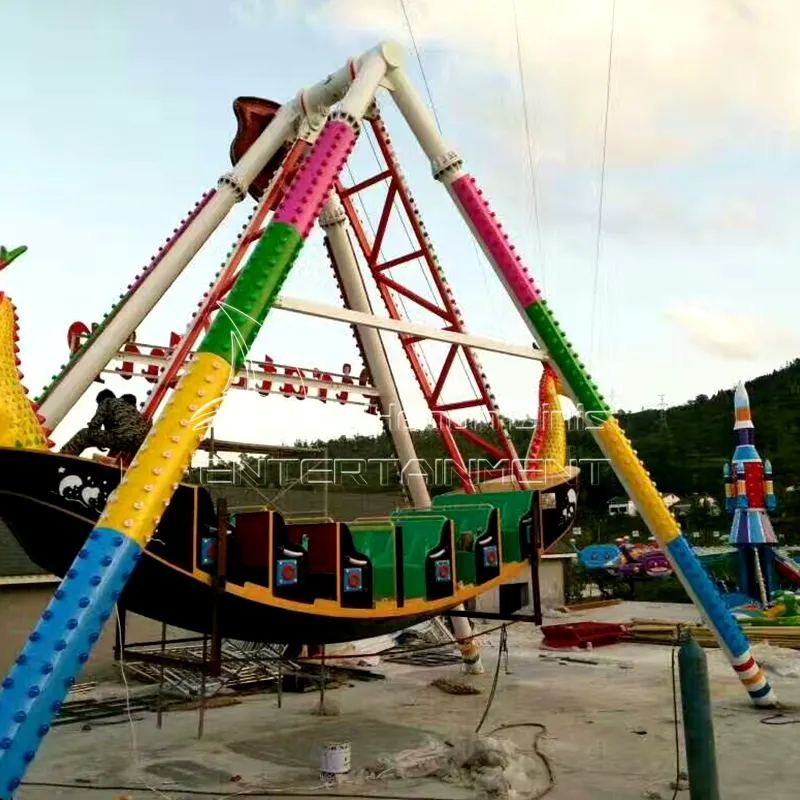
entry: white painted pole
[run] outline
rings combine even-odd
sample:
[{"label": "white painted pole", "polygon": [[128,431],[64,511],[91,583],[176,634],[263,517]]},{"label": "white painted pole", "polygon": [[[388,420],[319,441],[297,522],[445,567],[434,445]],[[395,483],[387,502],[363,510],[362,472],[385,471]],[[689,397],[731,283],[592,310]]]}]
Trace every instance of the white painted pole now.
[{"label": "white painted pole", "polygon": [[393,100],[431,162],[434,175],[447,166],[456,162],[461,165],[460,156],[445,140],[439,132],[432,114],[420,97],[402,69],[396,69],[391,74],[387,83]]},{"label": "white painted pole", "polygon": [[435,328],[430,326],[363,313],[355,310],[317,303],[279,294],[273,305],[273,309],[317,317],[354,325],[370,327],[403,335],[416,336],[422,338],[520,358],[529,360],[544,361],[548,360],[547,352],[530,346],[519,345],[473,335]]},{"label": "white painted pole", "polygon": [[401,46],[391,40],[382,43],[366,54],[357,65],[356,76],[346,95],[339,105],[338,112],[342,115],[351,115],[357,120],[361,120],[374,100],[376,90],[380,84],[386,80],[387,76],[398,70],[402,62],[403,50]]},{"label": "white painted pole", "polygon": [[[57,426],[115,354],[146,317],[238,201],[243,200],[251,183],[286,139],[293,137],[298,116],[321,112],[344,97],[353,80],[353,74],[363,70],[376,74],[379,82],[386,69],[388,55],[393,65],[397,57],[397,45],[388,42],[368,51],[356,63],[349,63],[312,87],[302,91],[290,102],[282,106],[271,123],[230,172],[220,178],[215,194],[176,241],[161,261],[145,279],[135,294],[124,303],[92,341],[77,361],[73,362],[42,402],[39,412],[45,419],[44,425],[51,430]],[[364,91],[347,98],[348,112],[360,119],[359,109]]]},{"label": "white painted pole", "polygon": [[[455,201],[451,186],[454,181],[463,175],[463,160],[456,150],[447,143],[438,131],[432,114],[403,71],[399,69],[392,73],[390,90],[394,101],[431,163],[433,176],[447,188],[448,192]],[[525,310],[503,273],[496,266],[482,238],[475,230],[471,221],[465,213],[459,203],[455,202],[457,208],[509,296],[520,313],[525,318]]]},{"label": "white painted pole", "polygon": [[[430,508],[431,502],[424,476],[414,466],[418,461],[399,393],[379,331],[371,327],[359,326],[358,331],[373,384],[381,400],[382,411],[399,460],[403,466],[404,474],[412,501],[416,508]],[[327,236],[340,280],[345,303],[350,309],[366,314],[372,314],[372,307],[346,229],[346,216],[338,195],[334,192],[328,200],[319,219],[320,224]]]},{"label": "white painted pole", "polygon": [[102,331],[93,338],[77,363],[71,365],[46,396],[38,412],[45,417],[44,426],[54,430],[120,347],[137,328],[228,213],[239,197],[234,187],[223,185],[221,180],[217,192],[161,261],[147,277],[134,295],[121,307]]},{"label": "white painted pole", "polygon": [[101,332],[91,341],[78,362],[72,365],[43,401],[39,412],[45,417],[45,425],[52,430],[59,424],[99,373],[146,317],[235,205],[245,197],[250,183],[272,157],[287,137],[291,136],[297,111],[290,105],[282,107],[274,119],[231,172],[221,177],[214,195],[145,280],[137,291],[116,313]]}]

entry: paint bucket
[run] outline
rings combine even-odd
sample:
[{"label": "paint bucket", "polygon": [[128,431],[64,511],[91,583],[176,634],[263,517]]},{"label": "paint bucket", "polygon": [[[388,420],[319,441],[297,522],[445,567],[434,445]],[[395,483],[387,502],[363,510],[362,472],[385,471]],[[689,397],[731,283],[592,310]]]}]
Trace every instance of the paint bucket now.
[{"label": "paint bucket", "polygon": [[350,772],[351,764],[351,746],[350,742],[329,743],[323,747],[321,755],[321,771],[323,779],[327,782],[338,782],[345,775]]}]

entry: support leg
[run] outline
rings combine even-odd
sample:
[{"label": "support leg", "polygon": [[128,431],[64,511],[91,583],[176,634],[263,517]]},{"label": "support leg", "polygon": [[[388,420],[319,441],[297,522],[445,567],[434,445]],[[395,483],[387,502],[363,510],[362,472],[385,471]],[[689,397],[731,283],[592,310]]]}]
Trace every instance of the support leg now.
[{"label": "support leg", "polygon": [[[380,396],[381,410],[387,431],[391,438],[398,457],[403,467],[417,462],[417,456],[406,420],[401,397],[378,329],[358,326],[358,336],[372,381]],[[326,239],[334,268],[347,307],[355,311],[372,314],[373,309],[345,227],[347,218],[337,194],[332,192],[318,221],[326,234]],[[417,470],[410,469],[406,475],[408,490],[415,508],[429,508],[431,502],[424,476]]]},{"label": "support leg", "polygon": [[577,356],[519,258],[515,253],[472,177],[462,173],[450,181],[448,188],[453,198],[520,308],[529,327],[550,354],[555,368],[564,386],[568,387],[577,406],[582,409],[595,439],[651,531],[658,541],[688,593],[702,613],[756,705],[773,706],[777,701],[766,676],[753,659],[749,643],[692,550],[641,461]]},{"label": "support leg", "polygon": [[[372,379],[381,399],[381,410],[396,453],[403,467],[411,500],[416,508],[430,508],[431,502],[425,478],[419,470],[406,467],[417,463],[417,457],[406,419],[401,399],[378,329],[360,326],[358,330],[359,341]],[[320,218],[320,225],[325,229],[329,250],[345,303],[352,310],[371,314],[373,310],[345,227],[346,215],[338,196],[332,193]],[[454,632],[461,651],[464,670],[470,674],[481,674],[483,670],[479,647],[473,637],[469,619],[461,617],[453,617]],[[462,604],[455,610],[465,610]]]},{"label": "support leg", "polygon": [[204,731],[205,711],[207,687],[208,661],[208,635],[204,632],[203,637],[201,675],[199,704],[198,711],[198,723],[197,738],[202,739]]},{"label": "support leg", "polygon": [[435,177],[445,185],[453,200],[537,342],[550,354],[552,366],[582,412],[597,443],[670,561],[676,574],[703,615],[755,704],[771,707],[778,701],[766,677],[755,661],[746,638],[690,547],[639,458],[564,333],[483,196],[473,177],[463,171],[461,157],[440,137],[428,110],[400,69],[391,76],[393,98],[431,161]]},{"label": "support leg", "polygon": [[166,647],[167,631],[167,624],[162,622],[161,629],[160,656],[162,660],[159,666],[159,678],[157,698],[157,728],[161,729],[163,725],[163,695],[165,676],[165,667],[164,660]]},{"label": "support leg", "polygon": [[532,595],[531,599],[535,624],[539,626],[543,625],[543,618],[541,600],[540,571],[540,560],[542,535],[541,502],[539,494],[536,503],[534,522],[532,530],[529,561],[530,559],[531,577],[530,586]]}]

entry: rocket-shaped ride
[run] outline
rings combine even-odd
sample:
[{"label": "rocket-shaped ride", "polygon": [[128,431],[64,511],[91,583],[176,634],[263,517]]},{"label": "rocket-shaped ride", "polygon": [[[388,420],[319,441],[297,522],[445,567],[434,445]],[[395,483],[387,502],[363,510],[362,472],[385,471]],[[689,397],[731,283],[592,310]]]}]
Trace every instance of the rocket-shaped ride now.
[{"label": "rocket-shaped ride", "polygon": [[769,461],[763,462],[755,446],[755,430],[751,415],[749,397],[741,381],[735,389],[734,397],[736,446],[731,463],[723,465],[726,488],[726,508],[733,516],[729,542],[739,550],[740,572],[739,587],[741,592],[767,605],[774,586],[773,561],[773,547],[778,543],[768,512],[774,510],[776,505],[772,479],[772,468]]}]

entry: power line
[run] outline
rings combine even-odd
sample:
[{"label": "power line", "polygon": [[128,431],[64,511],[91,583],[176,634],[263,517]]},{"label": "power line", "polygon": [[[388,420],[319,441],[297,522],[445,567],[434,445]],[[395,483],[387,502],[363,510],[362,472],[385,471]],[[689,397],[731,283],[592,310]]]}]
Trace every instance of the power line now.
[{"label": "power line", "polygon": [[423,81],[435,121],[440,134],[442,133],[442,130],[437,113],[430,88],[413,31],[409,16],[406,7],[405,0],[400,0],[400,4],[402,9],[406,24],[408,28],[413,47],[421,73]]},{"label": "power line", "polygon": [[589,360],[591,369],[593,363],[598,290],[601,238],[603,217],[608,125],[611,87],[616,0],[612,0],[611,21],[609,39],[607,74],[606,92],[602,147],[601,167],[596,244],[592,309],[591,319]]},{"label": "power line", "polygon": [[[405,0],[400,0],[400,3],[418,64],[437,128],[441,135],[442,129],[436,109],[430,86],[413,30],[406,6]],[[486,276],[475,239],[471,236],[470,238],[475,254],[477,260],[485,281]],[[469,383],[472,384],[464,359],[463,355],[459,350],[459,357],[460,363]],[[426,274],[425,278],[428,283],[429,290],[433,291]],[[538,212],[537,214],[537,227],[538,225]],[[402,227],[406,228],[404,222]],[[408,232],[406,229],[406,234],[408,237]],[[472,388],[476,388],[473,384]]]},{"label": "power line", "polygon": [[516,41],[517,63],[523,107],[528,161],[530,173],[535,222],[538,248],[541,265],[542,287],[546,286],[546,269],[540,222],[537,183],[532,147],[532,140],[529,119],[527,96],[524,75],[516,0],[512,0]]}]

